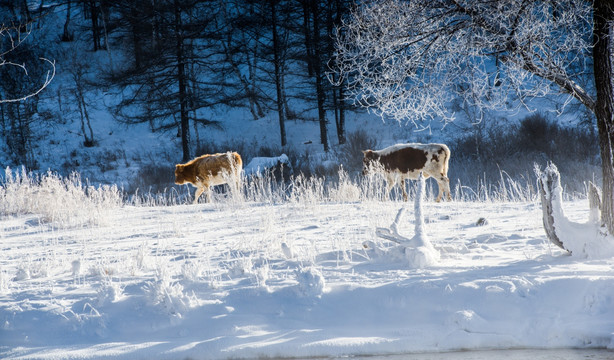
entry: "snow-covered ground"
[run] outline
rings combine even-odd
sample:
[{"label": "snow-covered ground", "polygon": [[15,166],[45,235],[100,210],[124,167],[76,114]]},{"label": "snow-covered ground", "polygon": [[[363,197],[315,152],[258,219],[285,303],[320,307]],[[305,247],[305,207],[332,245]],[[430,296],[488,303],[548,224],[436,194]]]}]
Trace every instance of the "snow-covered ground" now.
[{"label": "snow-covered ground", "polygon": [[[572,256],[546,241],[539,202],[433,202],[430,197],[422,204],[423,230],[440,257],[436,263],[422,268],[413,263],[402,246],[377,236],[378,229],[390,229],[401,208],[405,208],[396,231],[405,238],[414,237],[416,204],[362,197],[350,181],[327,193],[326,197],[318,196],[319,184],[289,189],[293,197],[255,201],[219,194],[213,204],[158,206],[137,206],[97,200],[98,207],[83,199],[82,205],[58,201],[47,214],[19,214],[0,218],[0,359],[206,359],[300,357],[436,352],[465,349],[547,348],[614,348],[614,258]],[[580,222],[588,218],[588,201],[576,200],[563,203],[569,219]],[[48,216],[69,211],[71,217]]]}]

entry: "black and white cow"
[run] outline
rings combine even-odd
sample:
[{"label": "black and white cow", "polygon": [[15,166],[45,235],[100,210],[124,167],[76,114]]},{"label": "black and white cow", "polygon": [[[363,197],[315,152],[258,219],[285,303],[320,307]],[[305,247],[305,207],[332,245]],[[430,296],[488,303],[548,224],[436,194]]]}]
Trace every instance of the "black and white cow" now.
[{"label": "black and white cow", "polygon": [[388,193],[398,183],[402,189],[404,201],[407,201],[407,195],[405,187],[405,179],[417,180],[421,171],[425,179],[432,177],[438,182],[439,192],[436,202],[439,202],[444,195],[451,201],[449,182],[447,175],[450,151],[446,145],[442,144],[430,144],[408,143],[394,145],[381,150],[369,150],[363,151],[363,175],[365,175],[370,171],[381,169],[384,173],[387,183],[387,189]]}]

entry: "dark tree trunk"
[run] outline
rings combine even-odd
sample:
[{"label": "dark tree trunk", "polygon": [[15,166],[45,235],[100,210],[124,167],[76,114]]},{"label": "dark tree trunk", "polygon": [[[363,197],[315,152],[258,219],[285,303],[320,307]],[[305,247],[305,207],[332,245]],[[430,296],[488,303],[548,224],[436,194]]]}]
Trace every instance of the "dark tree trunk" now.
[{"label": "dark tree trunk", "polygon": [[160,40],[161,42],[160,33],[160,21],[159,14],[157,10],[159,5],[157,0],[151,0],[151,14],[149,18],[151,22],[150,26],[151,26],[150,32],[151,40],[151,49],[158,50],[160,46]]},{"label": "dark tree trunk", "polygon": [[[303,10],[303,27],[305,46],[306,55],[307,59],[313,59],[313,45],[311,36],[310,15],[310,11],[311,3],[315,0],[302,0]],[[308,60],[307,63],[309,76],[313,76],[314,71],[313,70],[312,61]]]},{"label": "dark tree trunk", "polygon": [[286,145],[286,137],[285,122],[286,118],[284,110],[282,86],[281,59],[279,42],[277,30],[277,17],[276,0],[271,0],[271,19],[274,60],[274,67],[276,90],[277,100],[276,100],[279,119],[280,133],[281,145],[282,147]]},{"label": "dark tree trunk", "polygon": [[594,45],[593,49],[594,71],[597,98],[595,105],[595,112],[598,128],[599,141],[602,164],[603,188],[601,211],[602,224],[607,227],[609,233],[614,235],[614,168],[612,147],[614,143],[614,94],[612,58],[614,17],[614,3],[610,0],[595,0],[593,4],[593,37]]},{"label": "dark tree trunk", "polygon": [[26,0],[23,0],[22,3],[22,11],[25,17],[25,21],[26,23],[30,23],[32,20],[32,18],[29,10],[28,5]]},{"label": "dark tree trunk", "polygon": [[325,92],[321,67],[320,32],[319,5],[318,0],[311,0],[311,12],[313,16],[313,45],[314,51],[312,64],[314,72],[316,84],[317,105],[318,109],[318,115],[320,127],[320,138],[325,152],[329,151],[325,102]]},{"label": "dark tree trunk", "polygon": [[68,42],[73,40],[73,36],[69,31],[69,27],[71,11],[71,1],[69,0],[67,3],[67,10],[65,23],[63,29],[63,34],[61,40],[65,42]]},{"label": "dark tree trunk", "polygon": [[175,31],[177,70],[178,90],[178,94],[180,106],[180,119],[181,139],[183,155],[182,161],[185,162],[189,161],[191,157],[189,145],[190,141],[188,108],[186,101],[186,87],[185,64],[183,52],[183,39],[181,27],[182,26],[181,13],[178,0],[174,0],[175,10]]},{"label": "dark tree trunk", "polygon": [[94,140],[94,136],[88,111],[84,94],[85,93],[84,86],[83,76],[84,70],[76,65],[71,68],[72,73],[72,77],[75,85],[74,94],[77,100],[79,110],[80,114],[81,125],[81,129],[84,140],[83,145],[87,147],[91,147],[95,144]]},{"label": "dark tree trunk", "polygon": [[[109,7],[106,1],[102,0],[100,3],[99,11],[100,13],[100,17],[102,24],[102,31],[104,35],[104,48],[107,52],[108,51],[110,50],[109,46],[108,31],[107,24],[109,24],[110,20],[110,12]],[[102,45],[99,46],[102,48]]]},{"label": "dark tree trunk", "polygon": [[[338,88],[338,100],[337,98],[338,106],[337,104],[339,114],[338,117],[337,132],[340,145],[346,143],[345,130],[345,99],[344,88],[341,84]],[[337,26],[341,25],[343,15],[347,9],[341,0],[336,0],[336,9],[337,13],[335,22]],[[331,32],[331,39],[333,34]]]},{"label": "dark tree trunk", "polygon": [[137,19],[138,17],[136,5],[137,4],[131,3],[130,15],[132,19],[131,25],[133,46],[134,52],[135,68],[140,68],[142,61],[143,47],[143,43],[141,37],[145,33],[141,30],[142,26]]},{"label": "dark tree trunk", "polygon": [[86,147],[90,147],[94,146],[93,131],[88,113],[81,89],[77,88],[76,93],[79,111],[80,112],[81,128],[82,134],[84,138],[83,145]]},{"label": "dark tree trunk", "polygon": [[341,85],[338,89],[339,96],[337,102],[338,100],[338,110],[339,114],[337,128],[337,132],[338,136],[339,144],[346,144],[345,129],[345,104],[343,88]]},{"label": "dark tree trunk", "polygon": [[94,47],[93,50],[96,51],[100,49],[101,48],[100,43],[100,31],[98,27],[98,17],[99,15],[95,0],[91,0],[89,1],[91,16],[92,29],[93,39],[93,43]]},{"label": "dark tree trunk", "polygon": [[6,136],[6,129],[5,108],[4,103],[0,103],[0,134],[2,134],[2,136]]}]

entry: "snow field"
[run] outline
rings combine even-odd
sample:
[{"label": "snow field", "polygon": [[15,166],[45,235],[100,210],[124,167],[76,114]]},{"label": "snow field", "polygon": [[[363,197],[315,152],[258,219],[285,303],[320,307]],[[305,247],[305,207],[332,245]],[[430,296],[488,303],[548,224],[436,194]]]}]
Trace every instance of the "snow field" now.
[{"label": "snow field", "polygon": [[[397,234],[410,239],[416,235],[415,204],[384,199],[379,182],[370,188],[347,179],[334,185],[317,179],[298,179],[287,187],[264,181],[245,182],[242,194],[217,194],[214,204],[154,206],[106,203],[100,212],[87,206],[88,200],[75,203],[74,211],[87,220],[94,214],[100,221],[69,222],[59,215],[51,220],[32,210],[6,214],[0,221],[0,357],[15,359],[99,358],[128,359],[206,359],[329,356],[441,351],[464,349],[614,347],[614,260],[610,258],[579,259],[547,242],[542,226],[540,204],[534,201],[456,201],[436,203],[428,196],[421,205],[424,233],[439,256],[439,261],[417,268],[398,253],[399,245],[377,236],[377,228],[389,228],[402,209],[405,214],[396,225]],[[588,218],[587,200],[565,201],[567,218],[578,221]]]}]

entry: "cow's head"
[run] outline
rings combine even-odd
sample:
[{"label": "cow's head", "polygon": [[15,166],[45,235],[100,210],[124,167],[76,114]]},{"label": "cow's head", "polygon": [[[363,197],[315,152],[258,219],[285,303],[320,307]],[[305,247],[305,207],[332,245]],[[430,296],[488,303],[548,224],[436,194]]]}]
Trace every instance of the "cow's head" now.
[{"label": "cow's head", "polygon": [[363,152],[362,150],[363,156],[363,166],[362,173],[363,175],[367,175],[378,163],[379,156],[371,150],[364,150]]},{"label": "cow's head", "polygon": [[180,164],[177,164],[175,168],[175,184],[180,185],[185,184],[186,182],[186,177],[184,173],[185,168],[184,165]]}]

